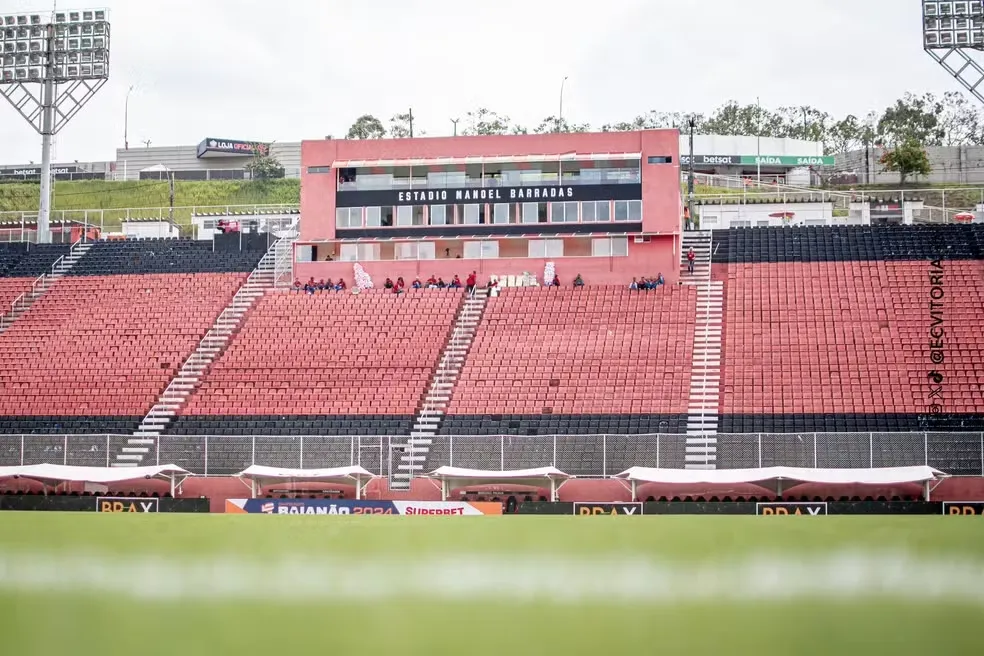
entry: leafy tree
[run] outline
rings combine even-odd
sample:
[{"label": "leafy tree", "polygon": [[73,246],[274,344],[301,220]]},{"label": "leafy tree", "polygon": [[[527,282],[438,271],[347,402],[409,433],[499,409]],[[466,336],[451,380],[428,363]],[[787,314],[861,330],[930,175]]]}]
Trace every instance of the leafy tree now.
[{"label": "leafy tree", "polygon": [[554,116],[548,116],[532,131],[536,134],[542,134],[555,132],[564,133],[578,133],[590,131],[590,124],[574,124],[570,123],[565,119]]},{"label": "leafy tree", "polygon": [[984,145],[984,119],[975,104],[970,103],[964,94],[950,91],[945,94],[938,104],[942,106],[942,111],[938,117],[939,126],[943,133],[941,145],[946,146],[977,145]]},{"label": "leafy tree", "polygon": [[268,155],[256,155],[251,160],[244,168],[249,172],[253,180],[263,180],[280,179],[285,177],[285,170],[281,163],[273,156]]},{"label": "leafy tree", "polygon": [[346,138],[349,139],[380,139],[386,137],[386,131],[381,121],[371,114],[365,114],[358,118],[349,129]]},{"label": "leafy tree", "polygon": [[884,171],[898,172],[900,176],[900,183],[905,184],[907,177],[912,174],[921,175],[929,175],[931,171],[929,160],[925,149],[916,141],[910,138],[893,149],[885,151],[880,159]]},{"label": "leafy tree", "polygon": [[413,129],[413,115],[409,112],[397,114],[391,117],[389,133],[391,138],[408,138],[412,136],[423,136],[423,131]]},{"label": "leafy tree", "polygon": [[941,145],[946,132],[940,124],[938,116],[943,110],[943,104],[931,94],[920,96],[907,92],[903,98],[897,100],[895,104],[889,107],[883,112],[877,125],[878,136],[884,143],[895,146],[911,141],[927,146]]},{"label": "leafy tree", "polygon": [[601,129],[604,132],[645,130],[650,129],[664,129],[668,128],[687,129],[687,121],[692,115],[697,119],[697,125],[696,132],[700,132],[705,119],[702,114],[691,115],[683,112],[659,112],[651,110],[645,114],[639,115],[630,121],[624,121],[616,123],[603,125]]},{"label": "leafy tree", "polygon": [[477,110],[468,112],[466,116],[467,120],[466,126],[462,133],[465,135],[501,135],[508,134],[517,128],[512,125],[510,118],[485,108],[478,108]]},{"label": "leafy tree", "polygon": [[854,115],[849,115],[828,127],[825,142],[825,153],[832,154],[851,151],[869,147],[875,142],[875,125],[877,121],[876,117],[870,114],[863,122]]}]

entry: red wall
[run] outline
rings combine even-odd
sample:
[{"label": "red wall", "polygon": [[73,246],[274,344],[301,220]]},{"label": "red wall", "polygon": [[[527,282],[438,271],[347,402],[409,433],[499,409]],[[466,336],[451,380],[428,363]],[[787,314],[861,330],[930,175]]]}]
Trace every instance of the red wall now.
[{"label": "red wall", "polygon": [[[563,154],[642,153],[643,230],[647,233],[678,234],[681,228],[682,204],[680,189],[679,148],[679,132],[675,129],[628,132],[421,138],[408,139],[304,141],[302,145],[301,206],[301,241],[331,240],[335,234],[335,201],[336,183],[334,174],[307,174],[307,168],[314,166],[330,166],[337,160],[377,160],[520,156],[535,155],[558,156]],[[649,155],[671,156],[673,163],[656,165],[645,164]]]},{"label": "red wall", "polygon": [[[677,237],[668,236],[663,238],[655,238],[649,243],[634,244],[629,238],[628,256],[611,257],[533,258],[459,259],[368,261],[359,262],[377,286],[381,286],[386,277],[394,279],[401,275],[409,285],[416,276],[425,281],[431,274],[449,281],[456,273],[463,280],[472,271],[478,271],[480,284],[485,284],[490,275],[519,275],[526,272],[536,275],[541,285],[546,261],[553,261],[564,286],[570,284],[579,272],[587,284],[601,284],[628,285],[633,277],[653,277],[662,272],[667,284],[674,284],[679,278]],[[320,262],[295,263],[295,276],[303,282],[312,276],[316,279],[342,277],[351,287],[354,276],[354,262]]]}]

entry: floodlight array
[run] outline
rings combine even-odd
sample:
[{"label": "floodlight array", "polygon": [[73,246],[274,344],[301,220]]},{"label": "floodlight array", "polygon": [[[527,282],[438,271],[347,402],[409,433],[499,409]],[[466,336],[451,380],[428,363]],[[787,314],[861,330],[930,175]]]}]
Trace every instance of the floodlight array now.
[{"label": "floodlight array", "polygon": [[974,48],[984,48],[984,0],[923,0],[923,32],[924,48],[931,49]]},{"label": "floodlight array", "polygon": [[8,15],[0,14],[0,84],[55,82],[108,79],[109,70],[110,30],[106,9],[58,12],[52,15],[39,13]]}]

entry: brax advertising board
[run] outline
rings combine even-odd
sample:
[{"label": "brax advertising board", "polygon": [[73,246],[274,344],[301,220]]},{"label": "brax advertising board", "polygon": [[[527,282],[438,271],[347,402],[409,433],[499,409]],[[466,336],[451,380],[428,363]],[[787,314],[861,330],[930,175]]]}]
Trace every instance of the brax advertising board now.
[{"label": "brax advertising board", "polygon": [[224,512],[240,514],[305,515],[403,515],[426,516],[469,516],[502,515],[502,504],[497,502],[427,501],[389,501],[322,499],[227,499]]}]

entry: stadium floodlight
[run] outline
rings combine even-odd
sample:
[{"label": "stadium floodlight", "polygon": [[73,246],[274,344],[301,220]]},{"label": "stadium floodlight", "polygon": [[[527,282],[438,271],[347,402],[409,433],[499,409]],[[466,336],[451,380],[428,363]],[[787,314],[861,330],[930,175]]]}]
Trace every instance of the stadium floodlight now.
[{"label": "stadium floodlight", "polygon": [[984,104],[984,90],[979,88],[984,82],[984,69],[972,55],[972,51],[984,51],[984,0],[920,0],[922,4],[922,33],[924,50],[952,76]]},{"label": "stadium floodlight", "polygon": [[38,242],[49,242],[51,238],[49,227],[51,191],[51,139],[79,112],[107,81],[109,73],[110,31],[107,9],[86,9],[49,12],[31,12],[20,14],[0,14],[0,92],[42,137],[40,208],[37,225]]}]

